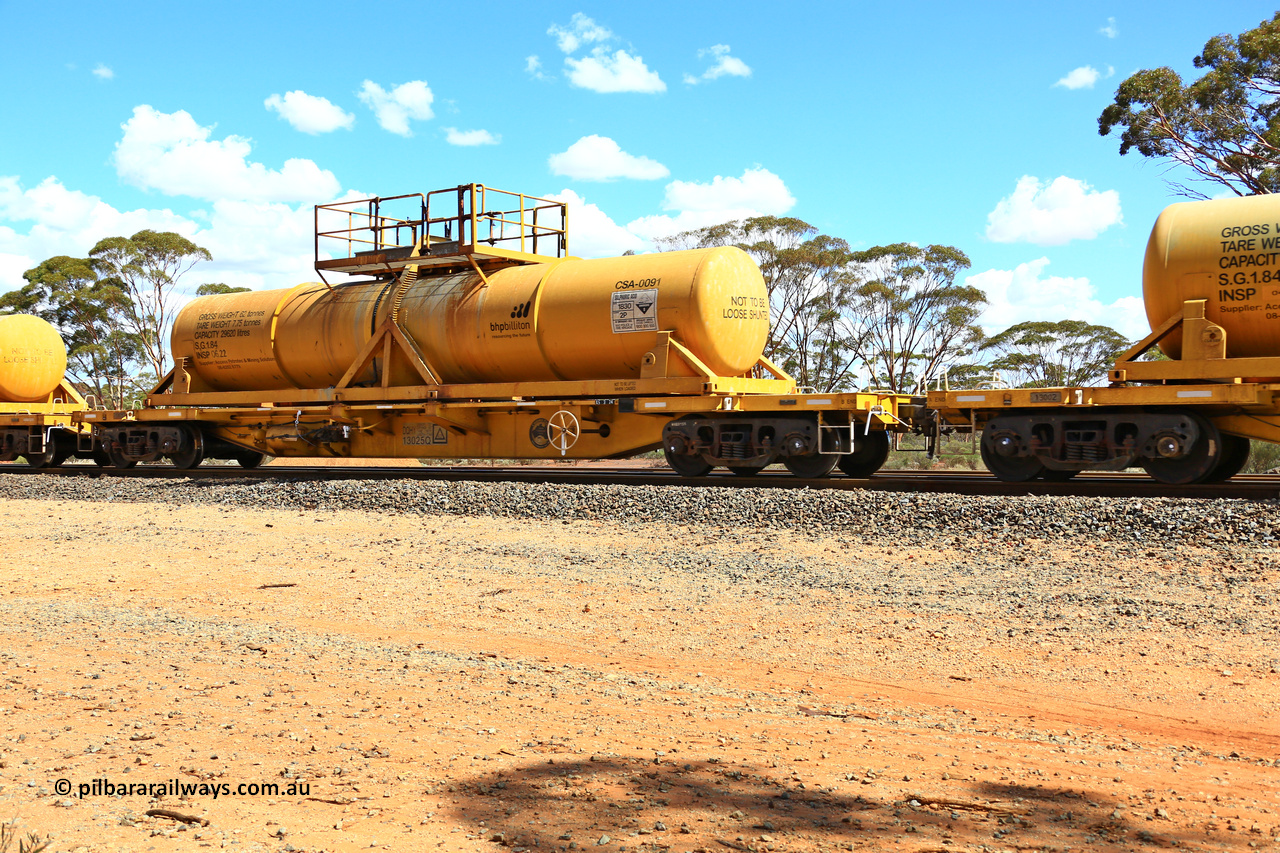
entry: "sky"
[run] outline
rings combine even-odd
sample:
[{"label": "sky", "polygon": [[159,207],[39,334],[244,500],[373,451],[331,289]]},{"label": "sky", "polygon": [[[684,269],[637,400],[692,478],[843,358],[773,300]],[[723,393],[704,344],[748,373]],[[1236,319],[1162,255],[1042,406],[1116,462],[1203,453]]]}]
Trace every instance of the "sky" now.
[{"label": "sky", "polygon": [[1140,338],[1148,329],[1141,303],[1141,259],[1155,217],[1177,198],[1166,179],[1189,176],[1133,153],[1121,158],[1117,136],[1099,137],[1096,120],[1122,79],[1139,69],[1168,65],[1186,77],[1198,75],[1191,61],[1213,34],[1243,32],[1275,14],[1274,7],[1244,0],[1222,5],[1191,2],[970,3],[734,2],[401,4],[271,3],[22,3],[0,2],[0,293],[23,286],[22,272],[55,255],[83,256],[99,239],[150,229],[180,232],[213,253],[183,281],[187,292],[208,281],[266,290],[313,280],[313,205],[334,200],[422,192],[474,182],[569,202],[570,253],[589,258],[652,250],[651,240],[682,230],[760,214],[795,216],[859,249],[896,242],[955,245],[973,261],[964,278],[989,296],[982,324],[992,333],[1022,320],[1082,319]]}]

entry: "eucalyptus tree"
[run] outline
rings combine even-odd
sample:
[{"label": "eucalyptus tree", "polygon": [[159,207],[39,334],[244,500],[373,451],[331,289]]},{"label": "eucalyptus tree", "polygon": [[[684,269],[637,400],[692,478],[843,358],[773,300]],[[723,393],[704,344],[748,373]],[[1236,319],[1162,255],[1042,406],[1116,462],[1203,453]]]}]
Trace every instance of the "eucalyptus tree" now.
[{"label": "eucalyptus tree", "polygon": [[251,288],[244,287],[232,286],[222,283],[207,283],[199,286],[196,290],[196,296],[202,296],[239,293],[251,291]]},{"label": "eucalyptus tree", "polygon": [[30,313],[41,317],[57,328],[67,346],[69,378],[98,401],[109,406],[121,406],[136,372],[136,363],[142,352],[138,339],[128,328],[129,300],[117,286],[101,278],[101,266],[93,259],[55,256],[22,274],[27,283],[23,288],[0,296],[0,313]]},{"label": "eucalyptus tree", "polygon": [[1030,321],[1017,324],[989,338],[981,348],[990,358],[986,365],[992,370],[1000,372],[1010,385],[1016,387],[1063,387],[1091,385],[1104,380],[1117,358],[1130,345],[1130,341],[1114,329],[1077,320],[1064,320],[1059,322]]},{"label": "eucalyptus tree", "polygon": [[[1106,107],[1097,121],[1100,135],[1121,129],[1120,154],[1135,151],[1144,156],[1188,167],[1198,180],[1220,185],[1241,196],[1280,191],[1280,41],[1280,12],[1237,37],[1225,34],[1212,37],[1192,62],[1206,73],[1187,83],[1169,66],[1137,71],[1119,84],[1113,103]],[[1206,199],[1210,194],[1171,179],[1170,184],[1179,194]]]},{"label": "eucalyptus tree", "polygon": [[980,288],[955,283],[958,274],[971,265],[963,251],[951,246],[898,243],[855,252],[846,283],[848,292],[844,309],[850,319],[850,329],[844,340],[875,386],[901,393],[912,391],[950,365],[971,357],[984,339],[977,322],[987,300]]},{"label": "eucalyptus tree", "polygon": [[198,262],[211,259],[210,252],[176,233],[143,230],[130,237],[114,237],[100,240],[90,252],[90,257],[97,265],[106,283],[119,289],[126,296],[125,326],[135,337],[157,382],[169,367],[168,344],[169,331],[180,306],[179,284],[182,278]]},{"label": "eucalyptus tree", "polygon": [[[763,354],[781,364],[794,349],[794,339],[800,319],[797,315],[813,296],[815,284],[813,249],[811,243],[818,229],[800,219],[787,217],[761,216],[686,231],[654,241],[656,247],[664,251],[721,246],[736,246],[747,252],[760,267],[770,304],[771,333]],[[833,238],[819,237],[819,246]]]}]

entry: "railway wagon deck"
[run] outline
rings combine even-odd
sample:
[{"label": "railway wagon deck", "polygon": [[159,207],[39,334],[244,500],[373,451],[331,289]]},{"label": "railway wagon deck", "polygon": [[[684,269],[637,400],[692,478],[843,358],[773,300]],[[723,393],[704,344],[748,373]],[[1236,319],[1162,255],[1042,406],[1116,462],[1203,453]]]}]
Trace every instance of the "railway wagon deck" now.
[{"label": "railway wagon deck", "polygon": [[[119,467],[165,458],[184,468],[214,456],[254,466],[265,456],[328,457],[575,459],[618,458],[660,448],[676,472],[695,477],[718,465],[746,474],[780,461],[799,477],[821,477],[835,468],[866,477],[883,463],[895,433],[908,431],[913,399],[896,393],[808,393],[763,354],[769,332],[769,297],[759,269],[743,249],[724,247],[589,260],[568,256],[567,210],[561,202],[467,184],[430,193],[317,206],[315,270],[323,280],[281,290],[206,296],[187,305],[175,321],[172,339],[174,366],[137,411],[83,413],[112,465]],[[369,277],[331,286],[325,273]]]}]

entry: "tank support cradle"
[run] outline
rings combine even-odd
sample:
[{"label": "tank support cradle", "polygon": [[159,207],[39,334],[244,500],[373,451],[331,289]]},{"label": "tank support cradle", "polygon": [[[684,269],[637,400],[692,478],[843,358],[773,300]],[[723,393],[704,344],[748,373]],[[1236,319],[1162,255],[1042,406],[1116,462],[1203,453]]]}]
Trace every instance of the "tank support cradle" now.
[{"label": "tank support cradle", "polygon": [[[1280,378],[1280,357],[1227,358],[1227,330],[1206,318],[1207,299],[1185,300],[1181,314],[1176,314],[1120,356],[1109,374],[1109,380],[1114,385],[1130,382],[1172,381],[1181,383],[1213,380],[1233,381],[1248,377]],[[1140,357],[1152,349],[1162,340],[1177,330],[1181,332],[1181,359],[1159,361],[1137,361]]]}]

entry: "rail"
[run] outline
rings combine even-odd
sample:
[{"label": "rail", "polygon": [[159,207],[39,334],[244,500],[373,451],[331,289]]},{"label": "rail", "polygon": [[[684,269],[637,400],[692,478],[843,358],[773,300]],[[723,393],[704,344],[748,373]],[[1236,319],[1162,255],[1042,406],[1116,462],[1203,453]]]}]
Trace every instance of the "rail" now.
[{"label": "rail", "polygon": [[271,466],[248,470],[232,465],[216,465],[184,470],[166,464],[142,465],[127,471],[88,464],[71,464],[58,468],[34,469],[19,463],[0,463],[0,476],[61,477],[279,481],[384,480],[507,482],[553,485],[583,484],[688,487],[762,488],[788,490],[864,491],[894,493],[944,493],[983,496],[1061,496],[1084,497],[1280,500],[1280,475],[1242,474],[1225,483],[1173,486],[1156,482],[1145,474],[1113,472],[1085,472],[1065,483],[1040,480],[1023,483],[1006,483],[983,471],[919,471],[883,469],[867,480],[838,475],[818,480],[799,479],[782,470],[767,470],[749,478],[721,470],[699,478],[684,478],[665,468],[598,468],[577,465],[561,466],[520,465],[515,467],[425,466],[397,467],[341,467]]}]

